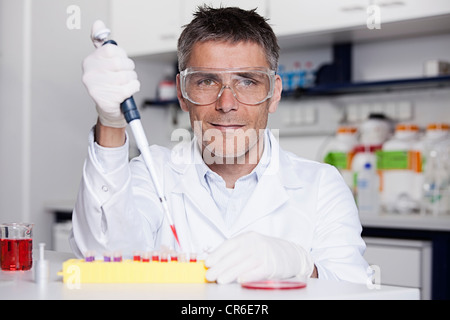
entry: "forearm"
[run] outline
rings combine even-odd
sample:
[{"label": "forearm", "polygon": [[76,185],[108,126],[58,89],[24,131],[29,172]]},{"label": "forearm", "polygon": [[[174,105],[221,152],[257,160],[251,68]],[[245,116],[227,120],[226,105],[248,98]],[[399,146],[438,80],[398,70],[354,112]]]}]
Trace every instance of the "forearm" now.
[{"label": "forearm", "polygon": [[123,146],[126,140],[125,128],[117,128],[105,126],[100,123],[98,120],[95,129],[95,142],[103,147],[111,148]]},{"label": "forearm", "polygon": [[[77,256],[82,257],[85,250],[94,250],[98,254],[108,251],[122,250],[124,247],[130,250],[144,250],[148,247],[153,247],[153,229],[144,227],[151,220],[145,217],[144,211],[139,209],[143,207],[153,213],[158,211],[159,205],[158,199],[150,198],[144,192],[137,192],[144,195],[144,200],[133,194],[133,188],[131,182],[132,171],[129,164],[128,145],[127,140],[123,146],[115,148],[100,147],[94,140],[95,127],[89,134],[88,143],[89,141],[88,154],[83,167],[83,174],[72,216],[73,232],[70,241],[72,247]],[[138,189],[147,187],[147,181],[143,179],[138,179],[139,185],[135,187]],[[139,169],[137,176],[141,176],[146,166],[142,166],[134,170]],[[157,221],[154,225],[160,225],[160,221],[156,218],[151,221]],[[146,203],[137,207],[136,203]]]}]

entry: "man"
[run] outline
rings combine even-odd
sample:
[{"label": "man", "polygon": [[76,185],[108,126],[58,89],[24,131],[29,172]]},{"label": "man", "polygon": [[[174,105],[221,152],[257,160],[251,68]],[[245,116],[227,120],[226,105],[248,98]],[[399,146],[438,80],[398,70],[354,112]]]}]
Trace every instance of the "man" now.
[{"label": "man", "polygon": [[[367,264],[362,257],[365,245],[360,236],[361,228],[356,207],[351,194],[336,169],[330,166],[299,158],[280,149],[276,139],[266,127],[269,113],[276,112],[282,89],[281,79],[276,73],[279,51],[276,37],[267,22],[253,10],[247,11],[236,8],[214,8],[204,7],[198,10],[193,21],[184,28],[178,43],[178,56],[180,73],[177,77],[178,98],[182,109],[189,113],[195,137],[191,143],[183,144],[171,151],[158,145],[150,147],[158,176],[170,205],[172,217],[176,226],[183,251],[198,253],[208,268],[207,279],[218,283],[241,282],[254,280],[316,277],[366,283]],[[166,246],[177,248],[172,232],[165,218],[148,171],[140,157],[128,162],[128,140],[125,129],[126,123],[119,108],[121,102],[138,91],[139,87],[133,63],[119,47],[104,45],[86,58],[83,65],[83,81],[96,104],[99,119],[89,138],[89,154],[84,167],[83,178],[73,216],[72,247],[79,256],[88,249],[101,253],[106,250],[120,250],[126,254],[134,250],[151,250]]]}]

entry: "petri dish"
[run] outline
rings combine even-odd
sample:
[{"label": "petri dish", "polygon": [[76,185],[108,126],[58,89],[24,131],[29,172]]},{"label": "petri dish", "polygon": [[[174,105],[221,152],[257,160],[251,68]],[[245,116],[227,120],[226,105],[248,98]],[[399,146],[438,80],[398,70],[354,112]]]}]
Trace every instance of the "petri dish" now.
[{"label": "petri dish", "polygon": [[268,280],[266,281],[256,281],[246,282],[241,284],[242,287],[248,289],[273,290],[284,290],[301,289],[306,287],[306,283],[305,282],[293,281],[282,281],[272,280]]}]

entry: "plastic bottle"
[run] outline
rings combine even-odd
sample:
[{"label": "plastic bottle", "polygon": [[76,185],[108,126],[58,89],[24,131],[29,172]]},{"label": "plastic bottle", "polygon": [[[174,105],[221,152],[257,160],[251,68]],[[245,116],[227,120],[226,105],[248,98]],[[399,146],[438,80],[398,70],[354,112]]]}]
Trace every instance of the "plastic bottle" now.
[{"label": "plastic bottle", "polygon": [[353,126],[339,126],[337,130],[334,138],[329,144],[326,151],[324,156],[323,161],[336,167],[340,172],[348,186],[351,188],[353,187],[353,179],[351,165],[353,157],[355,153],[355,148],[358,143],[358,139],[357,128]]},{"label": "plastic bottle", "polygon": [[422,172],[417,172],[415,189],[420,190],[421,206],[421,213],[426,214],[441,215],[450,213],[450,136],[449,125],[444,123],[432,123],[427,126],[427,130],[424,139],[417,144],[416,149],[421,166]]},{"label": "plastic bottle", "polygon": [[[363,122],[359,128],[360,138],[360,144],[355,147],[355,154],[352,160],[352,166],[351,164],[353,179],[353,192],[357,200],[358,188],[358,176],[360,172],[364,171],[366,163],[370,163],[374,172],[378,175],[376,164],[376,157],[375,152],[381,149],[383,143],[391,136],[391,121],[382,114],[370,114],[367,120]],[[373,196],[379,198],[379,190],[378,188]],[[379,177],[377,177],[377,181],[379,181]]]},{"label": "plastic bottle", "polygon": [[420,207],[420,203],[413,193],[413,186],[415,177],[411,162],[411,153],[415,146],[419,140],[419,129],[417,125],[413,124],[401,124],[397,124],[394,136],[383,144],[382,150],[377,153],[377,167],[380,171],[381,183],[380,189],[381,197],[381,205],[384,210],[390,212],[408,213],[413,212],[418,212]]},{"label": "plastic bottle", "polygon": [[374,164],[370,162],[366,162],[361,170],[359,170],[357,177],[357,184],[356,202],[358,206],[361,215],[377,215],[379,212],[379,191],[378,193],[379,185],[378,175]]},{"label": "plastic bottle", "polygon": [[367,145],[371,146],[380,145],[380,146],[390,138],[392,134],[392,125],[389,119],[383,114],[373,113],[369,115],[368,119],[363,122],[359,128],[360,136],[360,143],[367,146]]},{"label": "plastic bottle", "polygon": [[[354,152],[355,153],[353,157],[351,166],[352,176],[352,190],[356,201],[357,200],[358,190],[358,177],[360,173],[365,170],[366,163],[370,163],[376,173],[376,157],[375,152],[381,148],[381,146],[367,146],[359,145],[355,147]],[[379,193],[377,190],[377,197],[379,197]]]}]

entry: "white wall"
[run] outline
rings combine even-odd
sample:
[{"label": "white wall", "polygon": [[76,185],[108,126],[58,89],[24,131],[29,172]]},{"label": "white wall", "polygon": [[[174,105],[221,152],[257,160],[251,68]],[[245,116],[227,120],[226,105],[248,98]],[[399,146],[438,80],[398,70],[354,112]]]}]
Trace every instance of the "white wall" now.
[{"label": "white wall", "polygon": [[[11,1],[1,0],[0,5],[0,213],[1,221],[21,220],[26,210],[22,196],[25,192],[24,184],[28,177],[24,177],[24,165],[27,161],[23,160],[24,148],[24,125],[25,105],[23,93],[24,89],[25,68],[23,51],[25,46],[23,41],[24,27],[24,18],[25,6],[23,1]],[[6,30],[14,30],[14,32],[6,32]]]},{"label": "white wall", "polygon": [[[1,67],[0,141],[1,158],[0,163],[0,221],[31,221],[35,223],[35,239],[50,244],[52,215],[45,210],[45,206],[52,201],[75,200],[84,158],[87,152],[86,142],[89,129],[95,123],[96,117],[92,102],[88,96],[81,82],[81,61],[93,48],[89,35],[92,23],[96,18],[108,20],[108,10],[107,1],[71,0],[1,0],[1,22],[0,31],[2,44]],[[65,24],[69,16],[66,11],[70,5],[77,5],[80,9],[80,29],[69,30]]]}]

